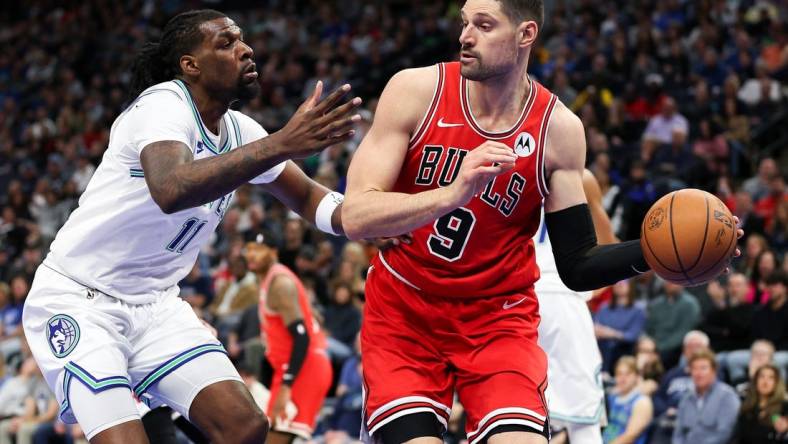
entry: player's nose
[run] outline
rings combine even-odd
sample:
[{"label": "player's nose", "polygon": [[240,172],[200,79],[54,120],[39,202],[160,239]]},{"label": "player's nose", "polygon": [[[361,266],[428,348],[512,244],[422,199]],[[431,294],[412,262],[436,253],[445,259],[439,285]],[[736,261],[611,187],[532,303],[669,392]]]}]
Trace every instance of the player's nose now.
[{"label": "player's nose", "polygon": [[459,37],[459,42],[461,45],[462,49],[472,48],[475,42],[473,35],[473,27],[470,25],[464,27]]},{"label": "player's nose", "polygon": [[254,53],[252,48],[245,42],[239,42],[242,43],[238,46],[241,48],[241,54],[240,56],[241,60],[251,59],[253,57]]}]

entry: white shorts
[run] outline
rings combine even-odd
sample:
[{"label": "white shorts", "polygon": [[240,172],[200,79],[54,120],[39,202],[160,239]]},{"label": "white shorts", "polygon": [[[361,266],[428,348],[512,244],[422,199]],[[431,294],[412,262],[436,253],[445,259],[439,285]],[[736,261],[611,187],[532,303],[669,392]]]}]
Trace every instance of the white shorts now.
[{"label": "white shorts", "polygon": [[82,285],[46,265],[38,268],[24,307],[23,318],[24,331],[32,353],[61,406],[60,417],[66,423],[79,422],[88,438],[114,425],[141,417],[130,393],[150,407],[166,404],[188,418],[189,408],[199,391],[211,384],[226,380],[242,381],[222,346],[196,316],[189,304],[177,297],[164,297],[150,304],[132,305]]},{"label": "white shorts", "polygon": [[604,394],[601,378],[601,370],[602,362],[595,336],[592,318],[583,297],[568,290],[564,292],[537,292],[541,320],[538,330],[538,342],[548,356],[548,385],[546,393],[550,421],[580,424],[599,424],[604,422]]}]

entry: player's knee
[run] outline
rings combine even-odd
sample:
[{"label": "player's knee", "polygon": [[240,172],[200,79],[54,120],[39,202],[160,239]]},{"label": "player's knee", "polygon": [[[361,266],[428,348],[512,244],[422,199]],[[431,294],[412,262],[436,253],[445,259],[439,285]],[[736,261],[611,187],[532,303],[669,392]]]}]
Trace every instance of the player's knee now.
[{"label": "player's knee", "polygon": [[211,442],[226,444],[244,444],[261,443],[265,441],[269,428],[269,424],[266,416],[260,411],[256,409],[254,411],[238,412],[221,423],[221,426],[213,430],[207,431],[210,438]]}]

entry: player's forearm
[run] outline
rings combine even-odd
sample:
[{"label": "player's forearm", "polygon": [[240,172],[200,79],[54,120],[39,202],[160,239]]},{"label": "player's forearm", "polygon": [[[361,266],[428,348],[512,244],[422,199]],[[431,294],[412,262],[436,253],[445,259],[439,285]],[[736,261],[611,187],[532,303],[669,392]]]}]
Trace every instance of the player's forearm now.
[{"label": "player's forearm", "polygon": [[342,221],[345,233],[348,238],[355,240],[368,238],[393,237],[408,233],[435,220],[456,208],[453,203],[451,192],[449,188],[443,187],[415,194],[375,191],[348,192],[342,210]]},{"label": "player's forearm", "polygon": [[147,163],[144,154],[142,158],[147,182],[156,203],[168,214],[205,204],[213,201],[235,190],[240,186],[286,159],[280,144],[274,134],[265,138],[249,143],[227,153],[204,159],[185,162],[173,157],[164,157],[151,159]]}]

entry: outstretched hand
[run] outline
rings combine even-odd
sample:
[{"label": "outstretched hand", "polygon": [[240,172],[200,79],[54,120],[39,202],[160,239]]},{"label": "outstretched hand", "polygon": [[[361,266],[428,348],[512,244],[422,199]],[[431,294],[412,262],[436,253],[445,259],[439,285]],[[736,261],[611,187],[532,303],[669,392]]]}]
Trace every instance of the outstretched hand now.
[{"label": "outstretched hand", "polygon": [[318,81],[313,94],[298,108],[296,112],[283,128],[270,136],[277,139],[277,145],[281,146],[287,158],[303,158],[308,157],[331,145],[348,140],[355,134],[354,124],[361,120],[360,115],[354,113],[363,101],[358,96],[345,103],[340,105],[341,100],[351,89],[349,84],[343,85],[335,90],[324,99],[320,100],[323,90],[323,83]]}]

